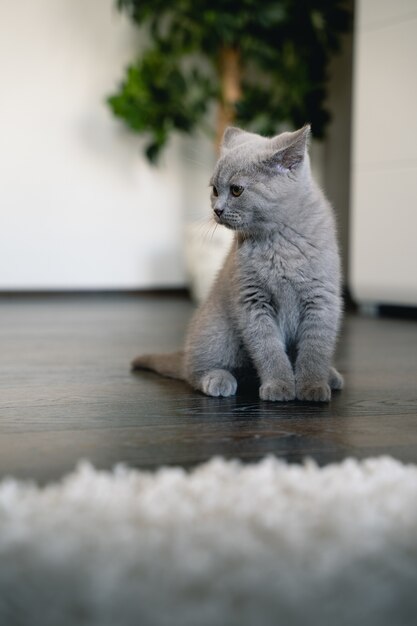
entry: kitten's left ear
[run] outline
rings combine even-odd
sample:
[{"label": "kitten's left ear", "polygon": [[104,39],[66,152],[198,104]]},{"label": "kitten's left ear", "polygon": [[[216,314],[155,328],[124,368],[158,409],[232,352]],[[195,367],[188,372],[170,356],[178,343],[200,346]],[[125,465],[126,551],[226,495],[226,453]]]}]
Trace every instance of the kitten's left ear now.
[{"label": "kitten's left ear", "polygon": [[221,142],[221,146],[226,149],[230,147],[234,140],[246,132],[241,129],[236,127],[230,126],[225,129]]},{"label": "kitten's left ear", "polygon": [[240,128],[230,126],[225,129],[220,145],[220,150],[223,155],[230,149],[235,147],[247,138],[248,133]]},{"label": "kitten's left ear", "polygon": [[283,133],[271,139],[267,157],[264,161],[268,166],[282,172],[290,172],[296,170],[304,159],[311,130],[309,123],[297,131],[289,133]]}]

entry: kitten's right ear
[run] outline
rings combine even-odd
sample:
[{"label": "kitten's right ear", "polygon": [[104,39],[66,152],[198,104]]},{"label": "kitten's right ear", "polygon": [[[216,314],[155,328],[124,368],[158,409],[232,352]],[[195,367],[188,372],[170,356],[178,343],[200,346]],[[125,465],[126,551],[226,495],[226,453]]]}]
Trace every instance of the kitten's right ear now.
[{"label": "kitten's right ear", "polygon": [[220,147],[222,152],[228,150],[233,147],[233,145],[238,137],[246,133],[244,131],[236,127],[228,126],[224,132]]},{"label": "kitten's right ear", "polygon": [[310,134],[310,125],[307,124],[299,130],[292,132],[286,132],[279,135],[270,140],[270,145],[267,153],[263,160],[264,164],[273,169],[279,172],[287,173],[296,170],[303,161],[307,149],[308,141]]}]

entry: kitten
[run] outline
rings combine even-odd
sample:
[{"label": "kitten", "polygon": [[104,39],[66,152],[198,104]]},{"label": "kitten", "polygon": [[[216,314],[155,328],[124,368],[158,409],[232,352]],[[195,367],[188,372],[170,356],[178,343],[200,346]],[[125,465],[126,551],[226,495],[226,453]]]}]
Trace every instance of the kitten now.
[{"label": "kitten", "polygon": [[146,355],[136,358],[132,365],[134,369],[150,369],[166,376],[184,379],[195,388],[210,396],[230,396],[236,393],[238,383],[235,377],[237,371],[246,366],[254,366],[260,380],[259,397],[265,401],[330,401],[331,389],[342,389],[343,378],[331,365],[341,315],[340,264],[332,209],[321,191],[312,179],[307,148],[310,127],[306,126],[295,132],[286,132],[270,139],[232,127],[226,129],[223,139],[221,153],[211,180],[211,202],[216,222],[236,232],[232,247],[207,299],[197,311],[190,324],[183,352],[165,355]]}]

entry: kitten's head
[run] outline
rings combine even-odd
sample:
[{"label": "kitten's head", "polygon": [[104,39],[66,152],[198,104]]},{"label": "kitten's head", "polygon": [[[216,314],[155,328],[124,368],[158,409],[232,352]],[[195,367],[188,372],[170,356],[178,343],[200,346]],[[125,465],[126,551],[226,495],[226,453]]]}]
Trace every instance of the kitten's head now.
[{"label": "kitten's head", "polygon": [[307,151],[307,144],[310,131],[309,125],[294,132],[286,132],[269,139],[234,127],[227,128],[224,134],[221,149],[221,154],[210,182],[212,187],[211,202],[216,221],[231,229],[245,233],[266,232],[279,223],[280,219],[286,218],[289,208],[308,184],[310,177],[310,169]]}]

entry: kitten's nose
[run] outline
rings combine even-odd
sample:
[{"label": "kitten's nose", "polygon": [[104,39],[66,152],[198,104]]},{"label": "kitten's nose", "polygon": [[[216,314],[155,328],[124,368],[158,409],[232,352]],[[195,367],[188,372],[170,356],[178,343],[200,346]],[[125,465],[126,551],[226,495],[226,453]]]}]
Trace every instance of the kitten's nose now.
[{"label": "kitten's nose", "polygon": [[220,217],[224,211],[224,210],[219,208],[215,208],[214,211],[218,217]]}]

